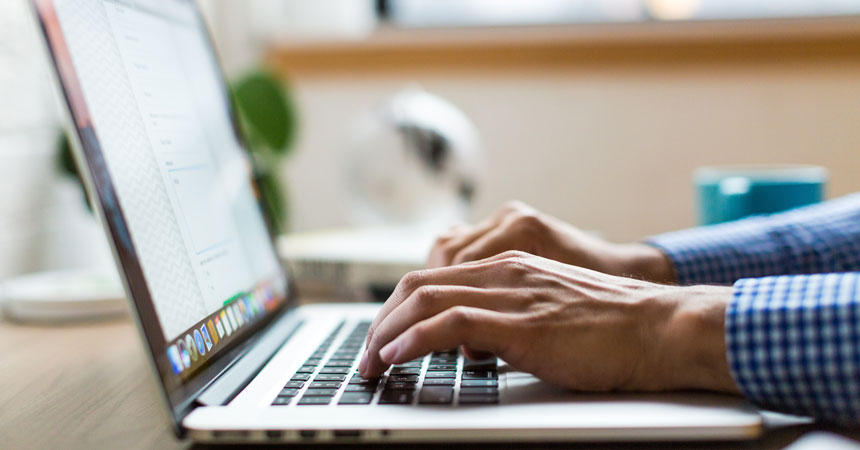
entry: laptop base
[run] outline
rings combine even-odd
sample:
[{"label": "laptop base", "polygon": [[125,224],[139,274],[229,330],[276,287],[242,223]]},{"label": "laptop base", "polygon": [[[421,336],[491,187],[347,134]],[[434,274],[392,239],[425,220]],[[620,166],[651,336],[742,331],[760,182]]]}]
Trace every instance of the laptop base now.
[{"label": "laptop base", "polygon": [[349,325],[374,318],[378,304],[326,304],[301,307],[297,311],[305,323],[252,382],[227,406],[199,407],[186,417],[183,424],[194,441],[209,443],[342,442],[594,442],[750,440],[757,438],[762,430],[762,421],[757,411],[742,398],[700,392],[611,394],[577,393],[545,383],[526,373],[517,372],[502,364],[499,368],[499,405],[440,405],[310,405],[270,406],[278,391],[332,329],[344,320]]}]

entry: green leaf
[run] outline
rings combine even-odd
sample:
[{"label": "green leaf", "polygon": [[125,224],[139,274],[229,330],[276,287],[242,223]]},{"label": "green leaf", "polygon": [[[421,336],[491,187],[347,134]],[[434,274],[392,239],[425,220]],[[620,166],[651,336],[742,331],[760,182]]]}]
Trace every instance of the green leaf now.
[{"label": "green leaf", "polygon": [[256,179],[262,200],[262,204],[266,211],[266,215],[276,233],[282,233],[286,231],[287,225],[287,210],[288,208],[286,198],[283,193],[284,189],[277,174],[269,170],[264,170],[257,173]]},{"label": "green leaf", "polygon": [[275,154],[286,155],[294,138],[297,125],[296,114],[294,106],[287,94],[281,80],[275,75],[263,70],[259,70],[250,73],[235,82],[233,87],[234,99],[240,115],[243,126],[253,150],[259,151],[256,146],[263,145]]},{"label": "green leaf", "polygon": [[58,157],[57,161],[60,171],[65,174],[74,176],[78,176],[77,167],[72,152],[71,145],[65,133],[61,133],[58,139],[57,145],[58,147]]}]

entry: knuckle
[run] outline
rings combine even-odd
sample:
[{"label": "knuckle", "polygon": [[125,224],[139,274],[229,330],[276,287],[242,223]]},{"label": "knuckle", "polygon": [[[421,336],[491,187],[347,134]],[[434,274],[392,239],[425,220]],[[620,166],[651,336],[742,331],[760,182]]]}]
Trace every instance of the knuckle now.
[{"label": "knuckle", "polygon": [[413,271],[408,273],[401,279],[400,286],[402,290],[413,291],[420,287],[426,278],[426,271],[421,270],[417,271]]},{"label": "knuckle", "polygon": [[523,251],[519,250],[508,250],[501,254],[504,261],[508,262],[527,259],[531,255]]},{"label": "knuckle", "polygon": [[518,215],[513,222],[512,225],[518,231],[526,233],[542,233],[546,228],[545,223],[540,215],[534,212],[525,212]]},{"label": "knuckle", "polygon": [[529,276],[531,272],[531,268],[520,259],[512,259],[507,262],[507,269],[515,278],[520,279]]},{"label": "knuckle", "polygon": [[473,320],[473,314],[469,308],[462,306],[455,306],[446,311],[446,319],[452,326],[458,328],[467,327]]},{"label": "knuckle", "polygon": [[420,287],[414,291],[414,296],[417,302],[420,304],[432,302],[439,298],[440,291],[437,287],[433,286],[425,286]]}]

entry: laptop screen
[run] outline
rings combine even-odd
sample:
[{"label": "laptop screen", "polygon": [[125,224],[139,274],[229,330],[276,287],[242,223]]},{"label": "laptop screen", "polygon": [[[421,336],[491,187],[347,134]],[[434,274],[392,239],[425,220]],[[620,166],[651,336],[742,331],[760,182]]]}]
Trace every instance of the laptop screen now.
[{"label": "laptop screen", "polygon": [[227,350],[239,343],[284,304],[288,287],[259,204],[250,160],[238,136],[226,88],[208,37],[193,2],[182,0],[33,0],[69,106],[89,171],[141,322],[169,396],[185,386]]}]

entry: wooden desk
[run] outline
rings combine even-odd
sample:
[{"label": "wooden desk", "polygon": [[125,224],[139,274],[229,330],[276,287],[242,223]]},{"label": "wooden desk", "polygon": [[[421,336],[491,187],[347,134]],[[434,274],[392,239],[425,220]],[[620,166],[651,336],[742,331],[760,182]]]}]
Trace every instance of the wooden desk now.
[{"label": "wooden desk", "polygon": [[[9,449],[60,448],[67,450],[81,448],[166,449],[189,447],[190,443],[176,440],[169,428],[154,383],[144,362],[144,356],[136,331],[128,318],[90,325],[46,326],[20,325],[0,320],[0,447]],[[772,428],[762,439],[742,448],[783,448],[807,432],[823,428],[813,425]],[[738,444],[680,444],[677,448],[737,448]],[[860,429],[842,434],[860,440]],[[666,445],[637,445],[636,449],[651,448],[666,448]],[[624,446],[612,445],[598,448],[620,448]],[[553,448],[578,446],[560,445]]]}]

